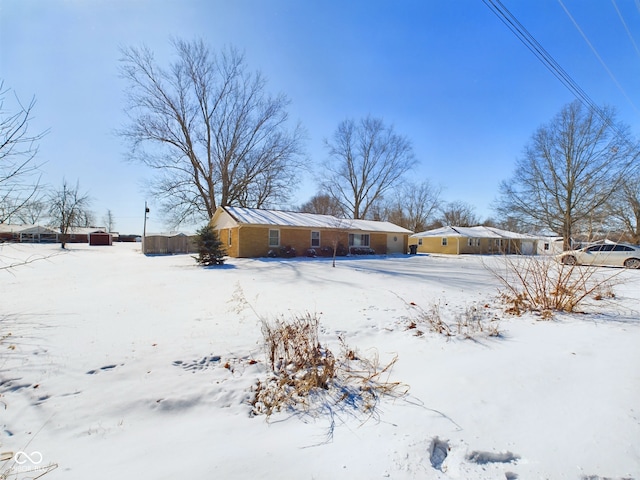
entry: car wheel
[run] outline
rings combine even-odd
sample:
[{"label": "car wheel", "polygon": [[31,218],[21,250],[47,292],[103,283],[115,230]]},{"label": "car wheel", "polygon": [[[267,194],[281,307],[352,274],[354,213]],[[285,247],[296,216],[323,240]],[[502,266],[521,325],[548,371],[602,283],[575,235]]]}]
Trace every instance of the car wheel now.
[{"label": "car wheel", "polygon": [[562,258],[562,263],[566,265],[576,265],[577,263],[576,259],[575,257],[571,255],[568,255]]},{"label": "car wheel", "polygon": [[627,259],[624,263],[624,266],[627,268],[636,268],[636,269],[640,268],[640,259],[633,258],[629,258],[631,259]]}]

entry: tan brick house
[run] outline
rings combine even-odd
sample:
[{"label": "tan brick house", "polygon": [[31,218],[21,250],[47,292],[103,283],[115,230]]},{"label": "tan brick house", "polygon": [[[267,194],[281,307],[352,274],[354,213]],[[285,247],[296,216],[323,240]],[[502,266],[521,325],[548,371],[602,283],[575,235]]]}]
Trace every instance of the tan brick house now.
[{"label": "tan brick house", "polygon": [[210,223],[225,246],[229,257],[263,257],[268,255],[269,251],[278,251],[283,248],[292,247],[298,256],[304,256],[308,250],[313,249],[319,253],[322,249],[344,247],[348,253],[361,252],[371,248],[376,254],[406,253],[408,248],[408,237],[412,232],[389,222],[342,219],[329,215],[235,207],[218,207]]},{"label": "tan brick house", "polygon": [[520,234],[491,227],[480,226],[468,227],[446,226],[439,228],[414,234],[409,237],[409,244],[417,246],[416,251],[420,253],[465,254],[532,254],[536,253],[537,244],[540,238],[524,234]]}]

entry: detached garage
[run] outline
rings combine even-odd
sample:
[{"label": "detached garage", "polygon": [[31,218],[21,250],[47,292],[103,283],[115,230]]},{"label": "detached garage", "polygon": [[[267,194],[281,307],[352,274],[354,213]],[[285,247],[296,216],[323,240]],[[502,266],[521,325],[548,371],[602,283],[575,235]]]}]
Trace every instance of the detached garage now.
[{"label": "detached garage", "polygon": [[101,232],[88,233],[89,245],[102,246],[111,246],[113,239],[111,233]]}]

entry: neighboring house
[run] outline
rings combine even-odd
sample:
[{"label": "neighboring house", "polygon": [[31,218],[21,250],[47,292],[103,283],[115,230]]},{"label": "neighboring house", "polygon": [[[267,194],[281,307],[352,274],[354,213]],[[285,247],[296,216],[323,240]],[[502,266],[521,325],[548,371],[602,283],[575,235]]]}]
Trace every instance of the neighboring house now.
[{"label": "neighboring house", "polygon": [[24,225],[0,224],[0,241],[18,242],[25,243],[54,243],[58,242],[58,238],[59,232],[51,228],[38,225]]},{"label": "neighboring house", "polygon": [[456,227],[448,226],[411,235],[409,239],[410,245],[417,245],[417,252],[426,253],[461,254],[497,254],[501,253],[512,254],[522,254],[531,255],[537,253],[539,237],[512,232],[490,227],[481,226],[469,227]]},{"label": "neighboring house", "polygon": [[218,233],[230,257],[263,257],[268,255],[269,251],[277,251],[282,247],[292,247],[298,255],[305,255],[308,250],[313,249],[319,253],[324,249],[332,249],[340,245],[352,252],[364,249],[372,249],[378,254],[407,253],[408,237],[412,232],[389,222],[342,219],[329,215],[236,207],[218,207],[209,225]]},{"label": "neighboring house", "polygon": [[563,252],[563,238],[555,236],[549,236],[547,237],[540,237],[540,238],[537,244],[537,255],[555,255],[559,254]]},{"label": "neighboring house", "polygon": [[[25,243],[59,243],[61,239],[60,231],[54,228],[38,225],[22,225],[0,224],[0,241],[5,241]],[[90,239],[92,235],[100,236],[109,235],[104,227],[78,227],[70,230],[67,236],[66,243],[91,243]],[[109,241],[111,241],[111,235]]]}]

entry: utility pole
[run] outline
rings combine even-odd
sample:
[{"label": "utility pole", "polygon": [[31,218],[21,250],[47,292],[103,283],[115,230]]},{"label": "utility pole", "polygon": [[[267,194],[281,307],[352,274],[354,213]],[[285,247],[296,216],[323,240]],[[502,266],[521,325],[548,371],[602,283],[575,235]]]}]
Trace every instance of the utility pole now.
[{"label": "utility pole", "polygon": [[145,245],[146,229],[147,215],[150,211],[147,205],[147,203],[145,200],[145,206],[144,221],[143,226],[142,247],[142,253],[146,255]]}]

